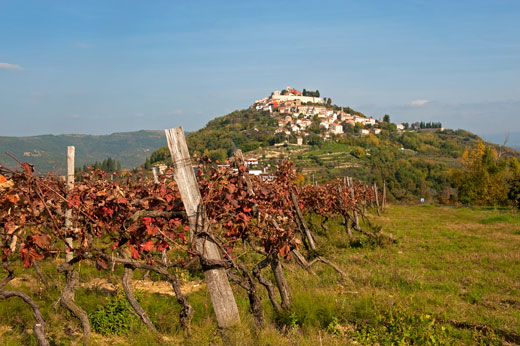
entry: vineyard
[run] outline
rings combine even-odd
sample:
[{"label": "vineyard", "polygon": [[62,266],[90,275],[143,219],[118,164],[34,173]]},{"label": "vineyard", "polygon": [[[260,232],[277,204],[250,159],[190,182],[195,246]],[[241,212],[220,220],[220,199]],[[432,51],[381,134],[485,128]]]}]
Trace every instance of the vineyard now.
[{"label": "vineyard", "polygon": [[175,171],[175,178],[160,176],[157,182],[140,175],[110,178],[99,169],[83,173],[72,187],[51,174],[43,177],[33,175],[33,166],[19,161],[19,170],[11,170],[0,166],[0,217],[2,253],[2,266],[5,276],[0,283],[0,298],[20,297],[32,310],[34,317],[33,333],[40,345],[50,345],[45,331],[49,328],[40,307],[30,295],[21,291],[4,289],[15,276],[15,268],[34,269],[48,289],[52,289],[38,265],[52,261],[65,280],[59,299],[60,305],[80,322],[85,341],[89,339],[92,328],[88,313],[75,302],[75,293],[80,280],[78,267],[95,266],[100,272],[113,271],[116,266],[124,266],[121,282],[127,302],[145,326],[155,332],[155,325],[136,297],[131,281],[135,270],[146,271],[169,283],[179,306],[178,322],[186,335],[190,335],[194,310],[187,296],[182,293],[180,277],[188,277],[184,273],[203,272],[219,328],[229,328],[239,323],[240,318],[231,284],[247,292],[249,308],[258,329],[265,325],[263,298],[267,296],[274,311],[279,315],[291,310],[292,294],[284,272],[284,263],[295,262],[304,271],[313,274],[313,267],[318,263],[329,266],[342,278],[348,279],[347,274],[321,251],[305,216],[312,214],[320,218],[322,231],[326,232],[328,218],[341,218],[346,238],[363,237],[373,244],[389,244],[394,239],[373,223],[369,214],[380,213],[385,196],[376,187],[346,179],[316,186],[295,184],[295,166],[287,160],[281,163],[273,181],[266,181],[249,174],[240,151],[236,152],[230,167],[218,167],[205,158],[199,159],[195,176],[181,130],[169,140]]}]

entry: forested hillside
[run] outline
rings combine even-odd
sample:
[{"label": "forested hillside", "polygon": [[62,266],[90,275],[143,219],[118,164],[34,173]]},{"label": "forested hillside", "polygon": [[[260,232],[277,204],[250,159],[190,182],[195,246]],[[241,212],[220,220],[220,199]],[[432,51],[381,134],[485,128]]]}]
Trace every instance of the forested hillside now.
[{"label": "forested hillside", "polygon": [[[284,158],[288,157],[296,163],[299,172],[307,182],[325,182],[337,177],[352,176],[363,181],[375,182],[381,187],[385,182],[388,188],[390,200],[407,201],[416,201],[423,197],[426,201],[450,203],[459,202],[457,171],[464,168],[462,159],[464,152],[476,146],[481,138],[465,130],[433,129],[421,129],[398,131],[396,125],[391,123],[389,118],[379,124],[382,130],[380,134],[360,135],[358,127],[345,126],[345,135],[333,136],[328,140],[323,140],[318,126],[311,127],[309,136],[303,137],[303,145],[296,145],[296,135],[274,134],[277,121],[266,112],[247,109],[234,112],[209,122],[206,127],[187,136],[188,145],[191,152],[199,155],[204,154],[214,160],[224,161],[237,147],[252,156],[258,158],[262,167],[274,167]],[[489,148],[493,149],[502,160],[519,156],[518,152],[510,148],[488,143]],[[149,163],[162,162],[170,163],[167,148],[163,147],[151,155]],[[513,179],[515,173],[503,173],[504,180]],[[501,165],[510,167],[512,163],[504,161]],[[463,197],[462,201],[467,204],[471,199]]]},{"label": "forested hillside", "polygon": [[[247,152],[262,147],[266,147],[275,143],[275,137],[274,132],[277,126],[277,121],[264,111],[257,111],[250,109],[235,111],[227,115],[215,119],[211,121],[203,128],[195,132],[189,133],[186,139],[191,153],[195,153],[199,155],[206,155],[215,160],[225,161],[237,149]],[[152,153],[150,159],[150,163],[162,162],[171,163],[171,161],[167,147],[165,146]]]},{"label": "forested hillside", "polygon": [[13,160],[7,157],[4,153],[9,152],[21,160],[34,164],[38,172],[43,173],[53,171],[59,174],[63,174],[65,167],[67,146],[76,146],[76,168],[97,161],[101,162],[109,157],[116,158],[121,164],[121,168],[133,168],[143,163],[150,154],[165,143],[165,137],[162,131],[144,131],[117,133],[99,136],[74,134],[66,135],[46,135],[27,137],[0,137],[0,162],[10,167],[16,164]]}]

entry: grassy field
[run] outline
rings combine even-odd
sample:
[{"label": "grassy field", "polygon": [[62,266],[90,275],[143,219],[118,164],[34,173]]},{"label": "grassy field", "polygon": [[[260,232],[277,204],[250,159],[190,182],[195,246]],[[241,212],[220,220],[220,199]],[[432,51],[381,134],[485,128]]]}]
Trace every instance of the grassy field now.
[{"label": "grassy field", "polygon": [[[285,264],[293,299],[293,308],[279,317],[275,315],[263,290],[266,326],[261,332],[254,329],[245,293],[235,287],[237,300],[242,318],[241,324],[231,331],[222,332],[217,330],[209,295],[198,272],[183,277],[197,284],[187,287],[189,300],[195,310],[192,337],[185,338],[178,325],[178,307],[173,297],[158,289],[152,290],[144,285],[138,295],[143,306],[159,330],[159,335],[150,332],[128,311],[125,302],[117,288],[122,269],[117,267],[114,272],[99,272],[85,264],[80,268],[82,287],[77,290],[76,302],[88,312],[99,332],[121,333],[117,335],[93,334],[92,345],[314,345],[389,345],[424,344],[485,345],[520,344],[520,214],[506,210],[446,207],[424,205],[420,206],[391,206],[375,222],[397,239],[397,243],[377,246],[360,239],[351,242],[337,220],[329,221],[327,233],[320,229],[318,216],[308,219],[317,235],[321,254],[339,265],[349,275],[346,280],[330,267],[316,263],[316,278],[291,262]],[[58,305],[59,291],[55,289],[44,289],[31,270],[20,270],[18,278],[6,287],[27,291],[41,306],[48,325],[48,334],[53,344],[81,344],[80,324]],[[36,345],[31,333],[33,321],[31,311],[18,299],[0,301],[0,345]],[[55,272],[53,263],[43,263],[43,269],[50,282],[62,288],[63,278]],[[148,281],[149,286],[157,288],[160,284]]]}]

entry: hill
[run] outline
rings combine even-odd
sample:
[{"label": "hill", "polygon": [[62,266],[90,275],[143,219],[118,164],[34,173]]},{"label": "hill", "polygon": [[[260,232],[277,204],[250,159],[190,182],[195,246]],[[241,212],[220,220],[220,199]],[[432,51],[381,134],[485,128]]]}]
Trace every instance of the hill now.
[{"label": "hill", "polygon": [[[272,168],[283,158],[289,158],[295,162],[299,171],[307,182],[322,182],[346,176],[352,176],[363,181],[376,182],[380,187],[385,182],[389,190],[389,200],[411,201],[423,198],[427,201],[452,202],[458,195],[452,180],[452,171],[462,167],[461,157],[465,150],[475,146],[481,139],[476,135],[464,130],[441,129],[439,123],[421,124],[413,124],[405,129],[390,122],[389,117],[382,121],[377,121],[349,108],[349,113],[339,126],[341,131],[337,133],[322,126],[323,118],[309,117],[310,124],[303,131],[291,132],[291,123],[282,124],[285,115],[251,107],[214,119],[203,128],[186,136],[191,153],[205,154],[214,160],[223,162],[237,148],[258,159],[261,168]],[[150,163],[159,162],[170,163],[168,149],[164,147],[152,154]],[[503,157],[519,157],[519,153],[513,149],[489,143],[489,146],[501,152]],[[345,109],[334,105],[327,105],[327,111]],[[351,117],[357,117],[367,125],[359,123]],[[284,125],[283,131],[279,131],[280,124]]]},{"label": "hill", "polygon": [[5,155],[6,151],[24,161],[34,164],[39,173],[53,171],[59,174],[65,172],[66,162],[66,152],[67,146],[74,145],[76,152],[75,163],[77,167],[97,161],[102,161],[108,157],[119,160],[123,169],[130,169],[142,164],[152,152],[166,143],[164,132],[151,130],[143,131],[116,133],[98,136],[77,134],[55,135],[47,135],[27,137],[0,137],[0,163],[6,166],[11,167],[15,165],[14,161]]}]

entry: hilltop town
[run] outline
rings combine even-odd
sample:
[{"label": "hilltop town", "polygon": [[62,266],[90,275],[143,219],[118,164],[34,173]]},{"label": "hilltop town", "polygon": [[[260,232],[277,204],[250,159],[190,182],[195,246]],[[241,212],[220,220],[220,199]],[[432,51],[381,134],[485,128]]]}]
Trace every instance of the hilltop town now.
[{"label": "hilltop town", "polygon": [[[313,92],[304,90],[299,91],[289,86],[286,89],[273,91],[271,95],[262,99],[255,101],[251,107],[256,110],[261,110],[270,112],[271,116],[278,120],[278,127],[274,134],[297,135],[299,143],[302,139],[302,136],[310,136],[309,129],[317,125],[319,130],[314,132],[318,132],[325,140],[332,136],[344,135],[347,125],[355,128],[361,135],[378,134],[382,131],[378,126],[379,121],[371,117],[366,116],[349,108],[340,107],[333,105],[330,98],[321,98],[318,90]],[[404,125],[399,124],[397,128],[404,129]]]}]

